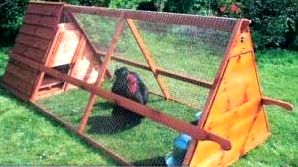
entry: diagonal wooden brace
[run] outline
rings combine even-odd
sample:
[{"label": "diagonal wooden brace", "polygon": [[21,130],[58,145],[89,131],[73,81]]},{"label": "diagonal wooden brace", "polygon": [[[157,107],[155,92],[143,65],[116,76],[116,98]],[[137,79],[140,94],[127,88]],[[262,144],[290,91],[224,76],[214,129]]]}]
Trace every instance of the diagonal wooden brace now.
[{"label": "diagonal wooden brace", "polygon": [[[100,73],[95,83],[94,84],[95,87],[101,87],[102,84],[104,80],[104,78],[106,74],[107,68],[109,64],[113,53],[116,47],[119,40],[124,29],[125,24],[125,20],[121,18],[116,28],[116,30],[106,55],[100,69]],[[78,130],[79,132],[83,132],[85,129],[88,119],[91,114],[92,109],[97,97],[98,96],[93,93],[91,93],[86,109],[81,121],[80,126],[79,124]]]},{"label": "diagonal wooden brace", "polygon": [[156,66],[151,54],[148,48],[147,48],[145,43],[140,33],[137,28],[132,19],[127,19],[127,22],[129,27],[143,54],[147,63],[148,63],[149,67],[157,81],[158,84],[165,98],[168,99],[170,98],[170,95],[166,86],[165,82],[158,73],[157,70],[157,66]]}]

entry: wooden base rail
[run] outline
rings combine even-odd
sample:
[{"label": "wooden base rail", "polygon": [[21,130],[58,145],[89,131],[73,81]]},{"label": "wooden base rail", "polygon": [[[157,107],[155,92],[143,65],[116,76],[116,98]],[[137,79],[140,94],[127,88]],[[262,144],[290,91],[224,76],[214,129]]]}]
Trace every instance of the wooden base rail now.
[{"label": "wooden base rail", "polygon": [[187,134],[191,136],[196,140],[209,140],[213,141],[217,143],[225,150],[231,150],[231,143],[227,140],[214,134],[208,132],[196,126],[184,121],[170,116],[164,113],[155,110],[147,106],[138,103],[108,91],[95,87],[91,84],[86,83],[80,80],[66,75],[57,70],[50,68],[35,62],[20,55],[16,54],[12,54],[10,57],[27,65],[33,68],[46,73],[51,76],[77,86],[91,93],[101,97],[120,106],[132,111],[143,116],[147,117],[156,122],[165,125],[178,131]]},{"label": "wooden base rail", "polygon": [[285,102],[280,100],[274,99],[267,97],[262,97],[262,101],[264,105],[275,105],[285,109],[289,111],[292,111],[294,107],[291,103]]}]

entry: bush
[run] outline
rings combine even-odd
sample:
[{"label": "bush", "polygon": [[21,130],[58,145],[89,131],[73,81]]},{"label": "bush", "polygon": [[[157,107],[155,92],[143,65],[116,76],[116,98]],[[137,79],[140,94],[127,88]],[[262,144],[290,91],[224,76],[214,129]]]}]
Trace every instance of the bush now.
[{"label": "bush", "polygon": [[244,17],[252,20],[253,36],[257,48],[273,48],[280,47],[284,48],[288,46],[295,41],[295,36],[297,39],[298,8],[298,4],[297,0],[286,0],[282,1],[278,0],[242,0],[243,9],[242,13]]},{"label": "bush", "polygon": [[6,2],[5,4],[0,6],[0,16],[1,14],[0,21],[0,30],[1,34],[0,35],[0,40],[1,38],[0,44],[6,46],[11,45],[15,38],[23,22],[23,16],[29,1],[30,0],[7,0],[7,4]]},{"label": "bush", "polygon": [[132,9],[137,9],[138,5],[143,2],[150,2],[150,0],[111,0],[110,5],[109,3],[109,7],[114,8]]},{"label": "bush", "polygon": [[110,2],[110,0],[67,0],[70,1],[78,1],[77,5],[78,4],[89,6],[95,6],[108,7],[108,6]]}]

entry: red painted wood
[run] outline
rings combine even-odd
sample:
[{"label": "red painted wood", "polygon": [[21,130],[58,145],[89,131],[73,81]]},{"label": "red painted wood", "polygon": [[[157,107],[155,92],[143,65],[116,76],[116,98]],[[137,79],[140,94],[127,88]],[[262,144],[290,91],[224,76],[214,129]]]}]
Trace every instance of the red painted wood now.
[{"label": "red painted wood", "polygon": [[22,93],[16,89],[10,86],[8,86],[10,85],[4,82],[2,84],[0,81],[1,86],[2,86],[6,89],[8,90],[14,95],[20,99],[26,102],[27,101],[29,100],[29,96],[26,95]]},{"label": "red painted wood", "polygon": [[24,22],[28,24],[39,26],[42,26],[51,28],[55,29],[57,27],[58,21],[57,23],[57,18],[55,17],[46,16],[42,16],[34,14],[29,14],[29,13],[25,16],[25,20]]},{"label": "red painted wood", "polygon": [[31,84],[34,84],[35,80],[37,76],[37,74],[27,70],[21,67],[15,65],[11,63],[9,64],[8,64],[6,69],[6,73],[12,74],[18,78]]},{"label": "red painted wood", "polygon": [[64,5],[62,4],[42,4],[32,3],[28,6],[27,13],[34,14],[38,14],[48,16],[53,16],[58,17],[60,14],[61,5]]},{"label": "red painted wood", "polygon": [[21,29],[20,31],[21,33],[30,35],[46,39],[52,40],[55,35],[55,30],[52,29],[47,27],[41,27],[37,25],[26,24],[26,22]]},{"label": "red painted wood", "polygon": [[50,47],[50,45],[51,41],[49,40],[43,39],[32,35],[24,34],[20,33],[17,38],[16,41],[16,42],[21,44],[24,45],[38,49],[45,51]]},{"label": "red painted wood", "polygon": [[13,49],[13,53],[15,53],[23,55],[23,56],[31,59],[38,62],[43,63],[46,55],[46,51],[43,51],[35,48],[29,47],[19,43],[16,43],[14,48]]},{"label": "red painted wood", "polygon": [[27,96],[30,96],[32,92],[32,88],[33,88],[32,84],[29,83],[25,81],[20,79],[14,75],[10,73],[6,73],[3,78],[3,81],[8,85],[11,87],[12,87],[22,93]]}]

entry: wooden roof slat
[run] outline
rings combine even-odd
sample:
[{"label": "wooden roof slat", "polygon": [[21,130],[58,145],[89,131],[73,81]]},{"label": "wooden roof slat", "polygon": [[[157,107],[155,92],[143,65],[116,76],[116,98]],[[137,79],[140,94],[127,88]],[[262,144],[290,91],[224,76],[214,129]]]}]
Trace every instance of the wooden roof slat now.
[{"label": "wooden roof slat", "polygon": [[33,93],[32,92],[33,85],[20,79],[13,74],[9,73],[11,74],[8,74],[4,75],[3,80],[3,81],[15,89],[27,96],[29,96]]},{"label": "wooden roof slat", "polygon": [[45,57],[46,53],[46,51],[43,51],[30,47],[24,45],[19,43],[16,43],[14,49],[13,48],[13,53],[15,53],[19,54],[23,56],[31,59],[38,62],[44,62]]},{"label": "wooden roof slat", "polygon": [[26,23],[39,26],[43,26],[55,29],[56,28],[58,23],[57,20],[58,20],[57,17],[45,16],[37,15],[28,13],[25,17],[25,23]]},{"label": "wooden roof slat", "polygon": [[46,40],[41,38],[38,38],[38,37],[26,34],[24,34],[20,33],[17,38],[16,41],[17,42],[27,46],[29,46],[45,51],[47,50],[51,43],[51,41],[50,40]]},{"label": "wooden roof slat", "polygon": [[27,82],[31,84],[34,84],[35,82],[35,80],[37,76],[37,74],[24,69],[23,68],[18,66],[11,63],[9,64],[8,65],[6,71],[7,72],[14,75],[18,78]]},{"label": "wooden roof slat", "polygon": [[51,29],[53,28],[46,27],[42,27],[37,25],[27,24],[25,23],[21,29],[20,31],[21,33],[30,35],[35,36],[40,38],[52,40],[55,34],[55,30]]},{"label": "wooden roof slat", "polygon": [[35,4],[33,5],[29,5],[27,12],[27,13],[34,14],[49,16],[51,16],[58,17],[60,14],[61,8],[61,4],[57,5],[53,4],[52,3],[49,8],[49,5],[41,4]]}]

